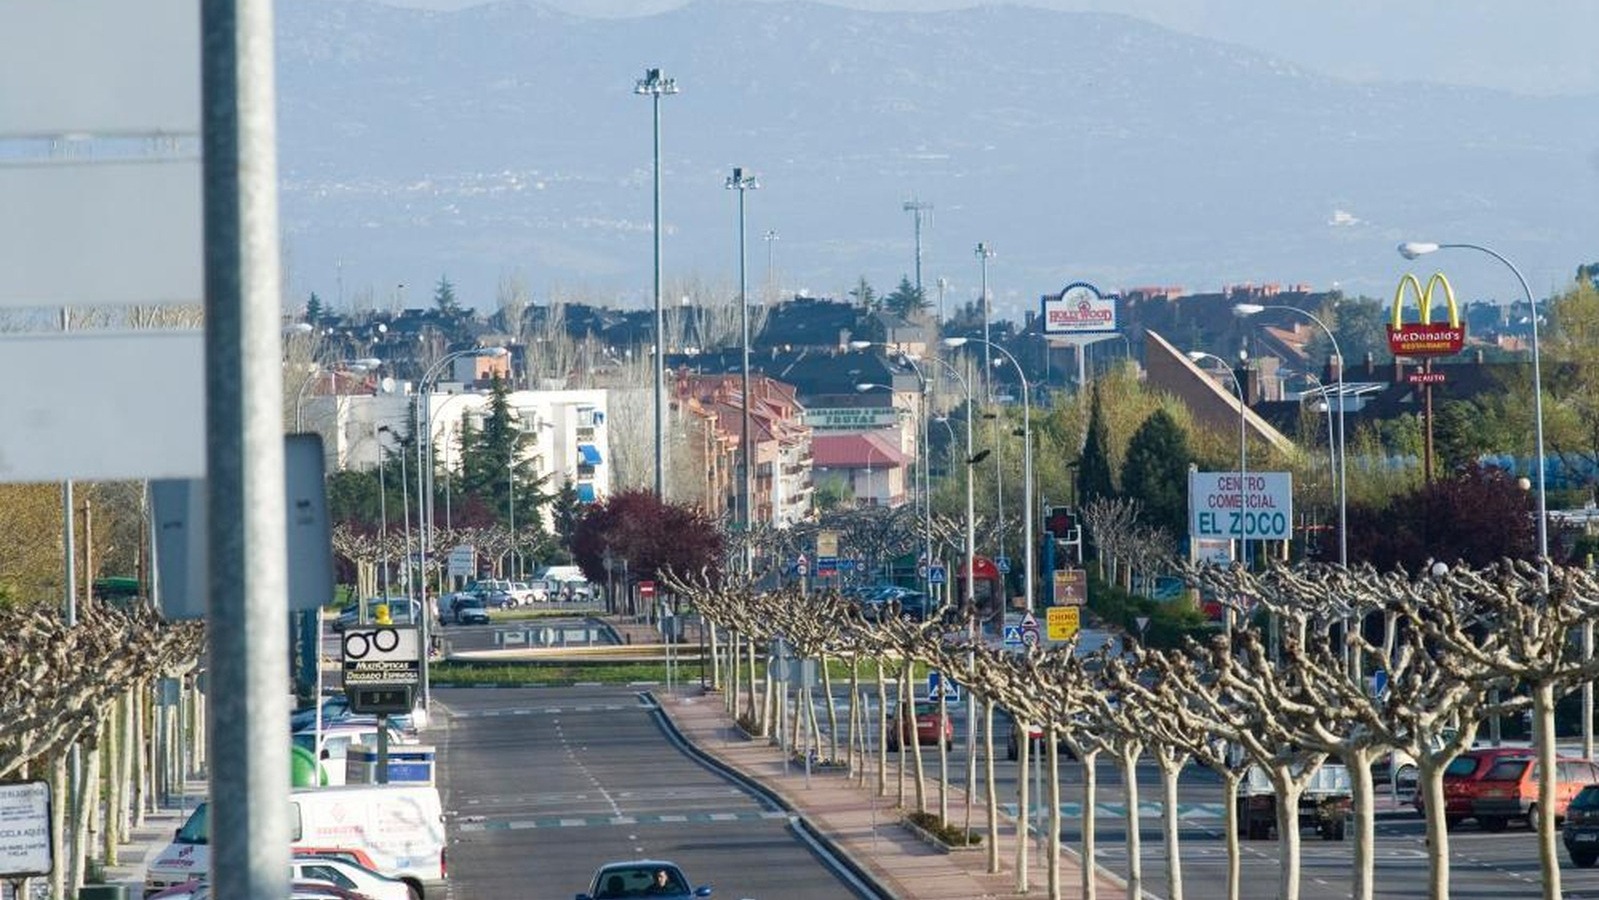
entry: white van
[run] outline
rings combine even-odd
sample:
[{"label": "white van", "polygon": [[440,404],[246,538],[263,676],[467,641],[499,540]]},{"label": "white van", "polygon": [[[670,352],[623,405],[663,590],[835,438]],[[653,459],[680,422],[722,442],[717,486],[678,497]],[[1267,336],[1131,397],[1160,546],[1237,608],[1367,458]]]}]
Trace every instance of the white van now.
[{"label": "white van", "polygon": [[[375,871],[406,881],[421,898],[429,891],[441,897],[446,874],[445,837],[441,803],[436,787],[425,785],[364,785],[292,790],[291,846],[297,850],[356,850],[369,858]],[[206,878],[209,871],[209,804],[201,803],[177,831],[173,841],[146,866],[145,895],[197,878]]]}]

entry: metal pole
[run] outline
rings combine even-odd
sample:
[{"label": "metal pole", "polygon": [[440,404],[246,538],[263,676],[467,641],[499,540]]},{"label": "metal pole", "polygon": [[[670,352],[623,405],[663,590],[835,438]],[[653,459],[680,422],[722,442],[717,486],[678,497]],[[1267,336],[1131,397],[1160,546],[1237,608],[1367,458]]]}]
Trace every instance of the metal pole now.
[{"label": "metal pole", "polygon": [[982,342],[984,344],[982,393],[986,401],[991,403],[993,398],[991,374],[992,370],[992,362],[990,353],[991,339],[990,326],[991,314],[987,283],[987,274],[988,260],[994,255],[994,251],[983,242],[978,242],[974,251],[980,263],[980,301],[983,327]]},{"label": "metal pole", "polygon": [[660,68],[646,69],[645,77],[636,82],[635,93],[650,96],[652,101],[653,272],[654,346],[653,374],[654,384],[654,431],[655,471],[654,488],[657,498],[664,500],[666,496],[665,481],[666,451],[664,353],[664,313],[662,299],[662,238],[660,142],[660,99],[662,94],[677,93],[675,79],[663,77]]},{"label": "metal pole", "polygon": [[[382,593],[386,600],[390,595],[389,566],[386,509],[386,488],[384,476],[384,449],[379,435],[384,428],[374,427],[374,440],[377,444],[378,462],[378,470],[380,485],[380,549],[382,564]],[[320,724],[320,715],[317,720]]]},{"label": "metal pole", "polygon": [[725,186],[738,192],[738,257],[741,346],[741,431],[740,446],[742,475],[740,488],[742,520],[744,528],[743,553],[744,574],[753,576],[753,549],[750,538],[755,518],[753,505],[754,497],[754,480],[751,439],[751,402],[749,304],[747,293],[746,214],[745,196],[748,190],[759,187],[754,177],[746,175],[742,168],[735,167]]},{"label": "metal pole", "polygon": [[997,351],[1016,369],[1023,391],[1024,421],[1023,491],[1025,556],[1024,567],[1026,582],[1024,593],[1026,605],[1029,614],[1035,613],[1035,521],[1034,485],[1033,476],[1030,403],[1030,384],[1019,361],[1004,347],[984,341],[984,345]]},{"label": "metal pole", "polygon": [[287,596],[279,310],[280,306],[272,5],[270,0],[201,0],[205,310],[209,621],[228,625],[206,630],[216,713],[211,719],[211,881],[218,897],[285,897],[289,891],[289,809],[282,796],[289,773],[288,709],[288,630],[284,628]]}]

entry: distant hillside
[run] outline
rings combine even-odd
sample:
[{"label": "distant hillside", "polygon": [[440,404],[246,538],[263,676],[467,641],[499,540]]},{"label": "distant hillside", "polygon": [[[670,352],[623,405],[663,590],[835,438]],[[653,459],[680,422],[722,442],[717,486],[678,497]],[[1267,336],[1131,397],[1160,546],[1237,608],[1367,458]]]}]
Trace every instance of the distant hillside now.
[{"label": "distant hillside", "polygon": [[[989,283],[1007,313],[1076,278],[1113,288],[1170,283],[1207,291],[1238,281],[1291,281],[1382,294],[1405,267],[1391,246],[1415,235],[1487,242],[1519,261],[1540,290],[1594,256],[1591,227],[1599,128],[1591,100],[1530,98],[1470,89],[1355,85],[1309,74],[1266,57],[1118,17],[999,6],[936,14],[865,14],[812,3],[703,2],[645,19],[585,20],[519,1],[440,14],[342,0],[285,0],[278,5],[281,169],[291,291],[390,302],[403,282],[406,304],[417,305],[448,274],[465,303],[491,307],[499,277],[519,271],[539,299],[552,289],[645,300],[651,286],[651,102],[632,93],[646,66],[660,66],[682,90],[661,100],[665,276],[732,286],[737,272],[736,196],[722,185],[733,164],[757,172],[763,187],[747,196],[751,291],[764,285],[769,249],[780,288],[841,296],[863,275],[882,293],[914,270],[913,221],[902,205],[914,196],[934,207],[923,229],[923,286],[947,277],[955,303],[975,296],[979,276],[971,247],[981,239],[996,248]],[[1510,295],[1502,277],[1482,289]]]}]

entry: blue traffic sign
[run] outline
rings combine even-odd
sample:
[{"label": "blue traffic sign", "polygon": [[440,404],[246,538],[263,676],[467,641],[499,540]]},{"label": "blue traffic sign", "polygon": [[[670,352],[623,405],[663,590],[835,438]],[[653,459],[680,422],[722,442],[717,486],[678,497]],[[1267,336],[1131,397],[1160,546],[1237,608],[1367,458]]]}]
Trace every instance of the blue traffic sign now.
[{"label": "blue traffic sign", "polygon": [[947,690],[944,699],[950,702],[958,702],[960,698],[960,687],[955,681],[951,680],[946,681],[941,677],[941,673],[937,671],[929,671],[927,678],[927,696],[929,700],[938,700],[941,692]]},{"label": "blue traffic sign", "polygon": [[928,580],[930,584],[937,585],[946,583],[947,577],[946,567],[942,565],[934,565],[928,568],[927,573]]},{"label": "blue traffic sign", "polygon": [[1010,561],[1007,556],[997,556],[994,561],[997,571],[1001,574],[1008,574],[1011,568]]},{"label": "blue traffic sign", "polygon": [[1023,643],[1022,629],[1020,625],[1004,625],[1003,642],[1006,646],[1021,646]]}]

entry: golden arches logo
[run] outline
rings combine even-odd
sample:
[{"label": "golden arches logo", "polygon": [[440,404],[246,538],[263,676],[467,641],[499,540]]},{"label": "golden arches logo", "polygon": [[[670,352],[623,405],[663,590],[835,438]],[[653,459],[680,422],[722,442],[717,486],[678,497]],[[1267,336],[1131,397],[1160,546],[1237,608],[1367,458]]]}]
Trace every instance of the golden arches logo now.
[{"label": "golden arches logo", "polygon": [[[1460,352],[1465,343],[1465,328],[1460,319],[1459,310],[1452,287],[1441,271],[1432,275],[1424,286],[1415,275],[1406,273],[1401,279],[1395,292],[1391,323],[1388,330],[1390,348],[1394,355],[1416,357],[1454,354]],[[1442,287],[1447,313],[1447,322],[1432,323],[1432,294],[1436,287]],[[1420,316],[1420,322],[1407,324],[1403,322],[1404,299],[1411,293],[1415,295]]]}]

